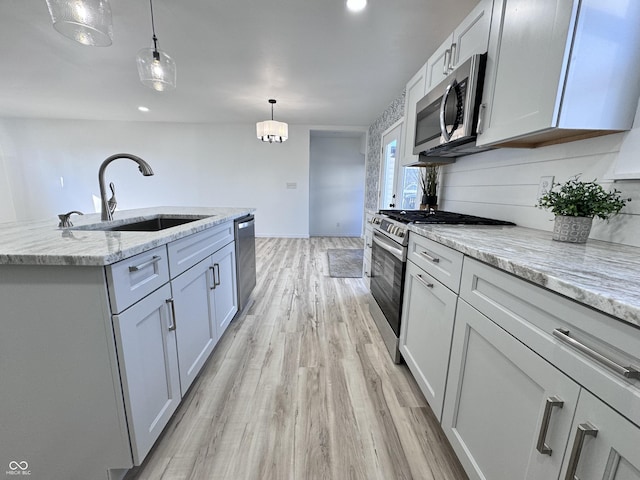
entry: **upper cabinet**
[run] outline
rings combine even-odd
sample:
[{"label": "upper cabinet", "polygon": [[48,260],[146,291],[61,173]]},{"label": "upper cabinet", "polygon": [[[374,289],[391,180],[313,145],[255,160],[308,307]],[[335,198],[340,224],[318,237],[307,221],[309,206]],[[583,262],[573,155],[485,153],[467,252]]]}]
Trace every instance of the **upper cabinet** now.
[{"label": "upper cabinet", "polygon": [[403,153],[402,158],[402,166],[413,163],[418,160],[418,156],[413,154],[413,149],[415,134],[416,110],[416,104],[425,95],[426,69],[426,64],[411,78],[411,80],[407,83],[405,97],[405,119],[402,143],[401,149]]},{"label": "upper cabinet", "polygon": [[475,54],[481,54],[487,52],[493,2],[492,0],[483,0],[473,10],[427,61],[427,76],[425,94],[441,82],[460,64]]},{"label": "upper cabinet", "polygon": [[455,67],[477,53],[483,53],[487,51],[493,0],[482,0],[456,29],[411,79],[406,85],[405,106],[405,125],[402,150],[402,165],[407,165],[418,161],[418,156],[413,154],[413,148],[415,135],[416,105],[418,101],[436,85],[443,81]]},{"label": "upper cabinet", "polygon": [[495,0],[490,34],[481,123],[477,141],[478,145],[530,147],[576,140],[631,129],[640,92],[640,21],[640,2],[625,0],[536,0]]}]

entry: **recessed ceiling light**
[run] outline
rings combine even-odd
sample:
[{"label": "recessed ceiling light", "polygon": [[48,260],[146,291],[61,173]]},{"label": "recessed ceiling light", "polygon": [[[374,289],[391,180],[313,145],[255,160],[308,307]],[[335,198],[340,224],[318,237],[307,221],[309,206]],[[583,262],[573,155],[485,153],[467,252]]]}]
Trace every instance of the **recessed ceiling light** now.
[{"label": "recessed ceiling light", "polygon": [[357,12],[362,10],[366,7],[367,3],[367,0],[347,0],[346,4],[348,9],[353,12]]},{"label": "recessed ceiling light", "polygon": [[141,112],[149,112],[149,108],[144,106],[139,106],[138,109]]}]

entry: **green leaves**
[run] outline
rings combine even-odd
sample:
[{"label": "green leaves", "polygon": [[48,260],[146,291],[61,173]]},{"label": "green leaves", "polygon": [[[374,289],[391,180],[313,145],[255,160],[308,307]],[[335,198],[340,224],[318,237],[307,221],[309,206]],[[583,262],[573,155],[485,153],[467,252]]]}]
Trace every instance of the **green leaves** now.
[{"label": "green leaves", "polygon": [[593,181],[589,182],[579,181],[579,175],[561,185],[557,185],[540,198],[536,207],[550,209],[555,215],[593,217],[606,219],[618,213],[631,199],[624,199],[620,197],[621,192],[615,189],[611,192],[605,191],[602,186]]}]

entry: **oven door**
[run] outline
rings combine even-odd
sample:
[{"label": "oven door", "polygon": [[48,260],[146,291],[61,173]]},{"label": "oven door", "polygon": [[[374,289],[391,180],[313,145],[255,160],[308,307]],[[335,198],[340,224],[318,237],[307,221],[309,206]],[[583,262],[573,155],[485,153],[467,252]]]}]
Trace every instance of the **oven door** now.
[{"label": "oven door", "polygon": [[373,235],[371,277],[371,292],[395,334],[399,337],[401,312],[403,297],[404,277],[406,265],[406,248],[400,245],[374,229]]}]

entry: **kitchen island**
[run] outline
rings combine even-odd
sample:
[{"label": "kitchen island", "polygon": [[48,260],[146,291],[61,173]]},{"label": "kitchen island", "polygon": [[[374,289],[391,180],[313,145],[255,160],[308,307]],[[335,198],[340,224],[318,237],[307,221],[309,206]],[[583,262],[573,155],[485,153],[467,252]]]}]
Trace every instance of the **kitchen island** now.
[{"label": "kitchen island", "polygon": [[[27,465],[32,477],[56,480],[106,478],[119,479],[135,464],[140,464],[168,421],[237,310],[233,220],[255,210],[248,208],[163,207],[116,212],[114,221],[101,224],[97,214],[72,217],[73,228],[57,229],[57,220],[5,224],[0,227],[0,302],[2,306],[0,346],[0,465]],[[122,224],[160,216],[194,217],[194,221],[155,232],[95,230],[95,226],[119,228]]]}]

